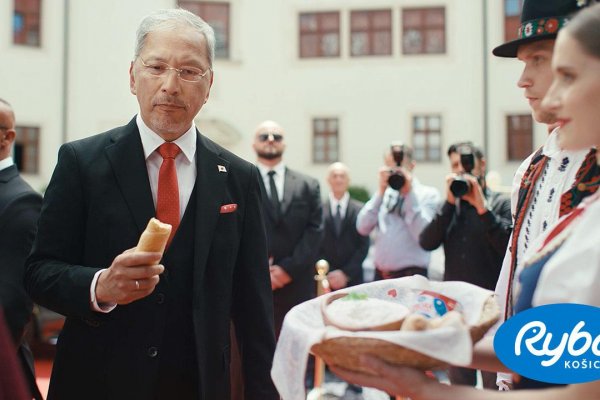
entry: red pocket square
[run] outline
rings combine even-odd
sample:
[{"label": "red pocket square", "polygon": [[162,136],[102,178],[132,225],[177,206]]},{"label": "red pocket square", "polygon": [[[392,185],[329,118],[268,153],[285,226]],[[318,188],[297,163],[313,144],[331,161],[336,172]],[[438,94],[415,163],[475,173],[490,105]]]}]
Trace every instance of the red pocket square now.
[{"label": "red pocket square", "polygon": [[237,205],[236,203],[232,203],[230,204],[226,204],[221,206],[220,211],[220,213],[231,213],[237,210]]}]

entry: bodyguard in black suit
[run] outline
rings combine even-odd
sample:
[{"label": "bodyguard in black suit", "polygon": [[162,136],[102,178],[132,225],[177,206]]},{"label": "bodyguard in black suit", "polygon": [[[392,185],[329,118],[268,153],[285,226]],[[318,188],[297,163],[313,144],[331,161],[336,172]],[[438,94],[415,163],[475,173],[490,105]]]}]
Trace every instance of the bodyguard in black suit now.
[{"label": "bodyguard in black suit", "polygon": [[268,240],[268,248],[275,313],[276,332],[279,333],[285,314],[294,306],[315,296],[316,288],[314,277],[316,273],[314,266],[318,258],[318,251],[323,232],[322,213],[319,184],[317,180],[285,167],[282,161],[282,156],[285,149],[285,133],[282,127],[272,121],[265,121],[257,127],[253,147],[257,155],[259,169],[262,177],[263,204]]},{"label": "bodyguard in black suit", "polygon": [[327,276],[331,289],[335,290],[363,283],[363,271],[362,264],[368,253],[369,247],[369,237],[360,235],[356,229],[356,217],[364,204],[350,198],[348,191],[349,181],[348,169],[344,164],[337,162],[329,166],[327,179],[331,190],[328,199],[324,204],[324,238],[321,244],[319,257],[328,261],[330,265],[330,270]]},{"label": "bodyguard in black suit", "polygon": [[[192,121],[208,98],[213,78],[211,66],[214,52],[214,33],[203,20],[185,10],[162,10],[145,17],[138,29],[136,53],[130,67],[130,85],[139,102],[140,114],[125,126],[61,146],[58,162],[44,199],[38,234],[28,265],[26,285],[35,301],[68,317],[58,342],[48,399],[200,399],[204,400],[229,399],[230,321],[235,323],[242,356],[246,399],[278,399],[269,375],[274,348],[272,306],[258,172],[255,167],[200,135]],[[135,246],[149,219],[161,210],[166,197],[177,210],[175,225],[179,225],[161,261],[161,253],[126,251]],[[163,149],[177,147],[179,154],[163,155]],[[165,179],[177,186],[165,193]]]},{"label": "bodyguard in black suit", "polygon": [[10,105],[4,100],[0,99],[0,308],[4,308],[4,316],[14,343],[18,348],[18,355],[23,367],[23,371],[32,394],[40,398],[33,371],[33,358],[26,343],[22,342],[22,338],[26,325],[31,317],[32,303],[23,286],[23,279],[26,259],[30,251],[35,234],[37,222],[42,201],[41,195],[31,188],[20,176],[11,156],[12,146],[16,138],[14,113]]}]

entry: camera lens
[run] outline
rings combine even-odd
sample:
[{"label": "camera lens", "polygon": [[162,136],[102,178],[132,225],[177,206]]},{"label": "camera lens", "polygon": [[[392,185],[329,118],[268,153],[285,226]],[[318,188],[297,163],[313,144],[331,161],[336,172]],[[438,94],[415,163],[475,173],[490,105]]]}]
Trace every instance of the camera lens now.
[{"label": "camera lens", "polygon": [[389,176],[388,180],[388,184],[391,188],[395,190],[399,190],[404,186],[405,182],[405,178],[402,174],[395,172],[394,172]]},{"label": "camera lens", "polygon": [[470,189],[470,185],[469,183],[465,178],[461,177],[456,177],[452,182],[450,185],[450,190],[453,195],[458,198],[462,197],[463,196],[468,193]]}]

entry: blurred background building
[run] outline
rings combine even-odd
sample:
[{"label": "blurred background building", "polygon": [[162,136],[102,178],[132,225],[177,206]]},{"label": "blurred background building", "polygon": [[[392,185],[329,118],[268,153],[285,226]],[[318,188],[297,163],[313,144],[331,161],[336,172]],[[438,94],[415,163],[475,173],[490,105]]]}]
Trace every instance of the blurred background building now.
[{"label": "blurred background building", "polygon": [[286,162],[292,167],[324,180],[327,164],[339,160],[350,166],[353,183],[374,191],[383,152],[392,140],[401,140],[413,146],[418,164],[416,171],[421,180],[441,189],[448,166],[445,152],[448,144],[469,139],[487,150],[489,170],[495,170],[498,183],[509,186],[518,163],[544,141],[546,129],[532,122],[526,101],[516,83],[523,65],[514,60],[493,58],[490,49],[516,35],[522,0],[225,0],[3,0],[0,9],[0,96],[13,104],[20,129],[14,156],[27,181],[41,190],[51,177],[60,144],[127,123],[137,111],[136,98],[129,92],[128,69],[133,53],[136,27],[143,16],[156,9],[181,6],[200,15],[215,28],[218,39],[215,78],[210,99],[195,121],[203,133],[245,158],[254,161],[251,143],[255,126],[264,119],[276,119],[288,132]]}]

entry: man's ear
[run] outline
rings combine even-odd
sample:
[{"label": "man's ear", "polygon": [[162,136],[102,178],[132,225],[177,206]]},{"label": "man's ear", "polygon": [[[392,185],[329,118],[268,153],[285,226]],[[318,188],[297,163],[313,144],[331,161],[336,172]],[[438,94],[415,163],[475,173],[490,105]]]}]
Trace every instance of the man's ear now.
[{"label": "man's ear", "polygon": [[3,137],[0,138],[0,149],[10,148],[15,140],[16,136],[16,131],[13,129],[8,129]]},{"label": "man's ear", "polygon": [[130,65],[129,71],[130,79],[130,90],[133,95],[136,95],[135,79],[134,74],[134,61],[132,61]]},{"label": "man's ear", "polygon": [[211,90],[214,79],[214,71],[211,70],[210,76],[211,75],[209,86],[209,89],[204,100],[204,103],[205,105],[208,100],[210,95],[210,90]]}]

